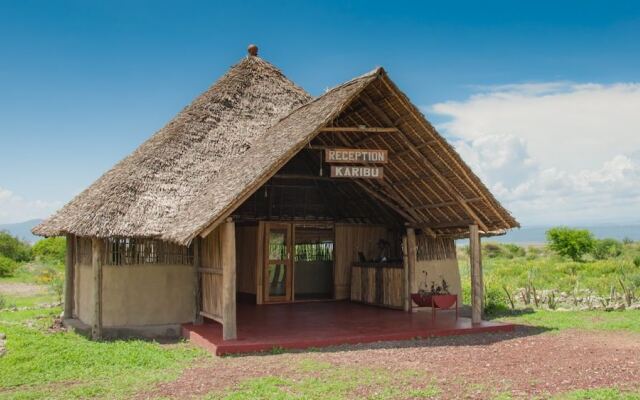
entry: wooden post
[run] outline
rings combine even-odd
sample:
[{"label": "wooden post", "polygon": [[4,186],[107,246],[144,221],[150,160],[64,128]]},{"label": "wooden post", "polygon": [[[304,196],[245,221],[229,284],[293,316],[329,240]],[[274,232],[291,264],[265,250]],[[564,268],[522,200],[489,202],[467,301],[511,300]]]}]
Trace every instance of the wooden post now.
[{"label": "wooden post", "polygon": [[93,283],[93,293],[94,311],[92,327],[92,339],[97,340],[102,338],[102,307],[101,300],[102,294],[102,275],[103,241],[98,238],[92,238],[92,261]]},{"label": "wooden post", "polygon": [[231,340],[237,338],[236,320],[236,260],[235,237],[235,225],[232,219],[228,218],[222,225],[221,230],[222,267],[223,271],[222,279],[223,283],[222,288],[222,299],[223,307],[222,311],[223,329],[223,340]]},{"label": "wooden post", "polygon": [[483,287],[482,280],[481,251],[481,245],[479,231],[477,225],[469,225],[470,253],[470,266],[472,305],[472,323],[477,324],[481,322],[482,318]]},{"label": "wooden post", "polygon": [[403,285],[404,311],[409,312],[411,309],[411,292],[409,276],[409,266],[407,244],[407,236],[403,234],[402,241],[403,267]]},{"label": "wooden post", "polygon": [[63,319],[69,319],[73,318],[74,304],[74,286],[75,278],[74,280],[75,264],[75,236],[71,234],[66,234],[66,251],[65,274],[65,284],[64,291],[65,295],[64,300],[64,310]]},{"label": "wooden post", "polygon": [[201,313],[200,315],[201,307],[201,289],[200,270],[202,267],[201,250],[202,240],[199,236],[194,239],[193,248],[193,280],[194,288],[193,292],[194,296],[194,314],[193,323],[197,325],[202,324],[203,320]]},{"label": "wooden post", "polygon": [[[415,273],[417,261],[416,239],[415,234],[415,230],[412,228],[407,228],[406,234],[407,242],[407,248],[408,270],[408,285],[409,295],[412,291],[412,287],[415,281]],[[409,298],[409,311],[413,309],[412,302]]]}]

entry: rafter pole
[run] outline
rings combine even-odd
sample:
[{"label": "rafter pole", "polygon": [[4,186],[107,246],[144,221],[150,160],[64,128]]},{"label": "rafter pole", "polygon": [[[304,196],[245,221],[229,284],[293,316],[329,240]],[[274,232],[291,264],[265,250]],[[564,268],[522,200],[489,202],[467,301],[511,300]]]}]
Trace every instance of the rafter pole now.
[{"label": "rafter pole", "polygon": [[[404,133],[400,130],[401,134],[398,136],[408,149],[415,155],[417,160],[428,168],[431,172],[450,192],[452,196],[467,213],[484,231],[488,231],[487,227],[473,210],[458,193],[456,189],[451,185],[447,179],[443,177],[440,171],[429,161],[424,156],[409,140]],[[362,97],[363,100],[385,123],[392,124],[392,122],[388,116],[369,98],[367,94],[363,92]]]}]

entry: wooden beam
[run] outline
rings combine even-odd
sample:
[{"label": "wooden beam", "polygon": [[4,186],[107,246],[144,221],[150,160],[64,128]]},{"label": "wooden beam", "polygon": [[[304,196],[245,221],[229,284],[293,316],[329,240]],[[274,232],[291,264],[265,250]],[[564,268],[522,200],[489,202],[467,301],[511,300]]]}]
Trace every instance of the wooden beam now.
[{"label": "wooden beam", "polygon": [[[397,136],[405,146],[406,149],[410,151],[416,156],[415,159],[426,167],[445,187],[449,192],[449,193],[463,208],[467,213],[484,231],[488,231],[487,227],[471,207],[463,201],[457,190],[429,160],[416,147],[406,136],[401,130],[399,130],[401,134]],[[392,124],[392,122],[388,116],[364,93],[362,93],[362,100],[381,118],[384,123]]]},{"label": "wooden beam", "polygon": [[320,128],[320,133],[397,133],[399,129],[391,127],[326,127],[321,129]]},{"label": "wooden beam", "polygon": [[451,221],[436,223],[427,223],[417,227],[419,228],[424,229],[442,229],[451,228],[466,227],[476,222],[472,220],[463,220],[461,221]]},{"label": "wooden beam", "polygon": [[[443,207],[457,205],[460,203],[457,201],[449,201],[447,202],[443,202],[430,204],[426,204],[412,207],[412,209],[426,209]],[[479,197],[474,197],[476,198],[464,199],[462,200],[467,203],[472,202],[482,201],[483,199]]]},{"label": "wooden beam", "polygon": [[478,324],[482,321],[483,286],[481,259],[481,245],[478,225],[470,225],[469,228],[470,252],[470,273],[471,277],[472,303],[472,324]]},{"label": "wooden beam", "polygon": [[232,340],[237,338],[236,319],[236,255],[235,232],[235,225],[232,219],[229,218],[221,227],[221,249],[223,273],[222,278],[223,283],[222,288],[222,299],[223,306],[222,310],[223,330],[223,340]]},{"label": "wooden beam", "polygon": [[102,273],[103,251],[104,243],[102,239],[93,237],[92,240],[92,264],[93,286],[93,303],[94,307],[93,312],[93,317],[91,333],[92,339],[97,340],[102,339]]},{"label": "wooden beam", "polygon": [[408,259],[407,240],[407,236],[403,234],[402,239],[403,268],[403,301],[404,311],[408,312],[411,311],[411,292],[409,276],[409,264]]},{"label": "wooden beam", "polygon": [[65,266],[64,309],[63,319],[69,319],[73,318],[74,306],[74,286],[75,278],[74,280],[75,272],[75,235],[67,234],[66,237],[66,255]]},{"label": "wooden beam", "polygon": [[372,196],[378,199],[397,213],[406,219],[411,222],[417,222],[413,217],[408,214],[399,206],[395,204],[390,200],[381,194],[371,189],[363,183],[357,180],[352,181],[359,186]]},{"label": "wooden beam", "polygon": [[[417,261],[417,253],[415,231],[412,227],[408,227],[406,231],[407,245],[408,274],[409,286],[409,293],[412,293],[413,291],[412,287],[415,282],[415,273]],[[413,310],[412,309],[412,301],[409,302],[409,311]]]},{"label": "wooden beam", "polygon": [[194,288],[193,292],[194,296],[194,314],[193,323],[197,325],[202,324],[203,322],[201,311],[201,283],[200,274],[202,266],[201,250],[202,242],[202,238],[196,237],[193,244],[194,261],[193,270],[193,282]]},{"label": "wooden beam", "polygon": [[[444,150],[448,152],[449,148],[445,144],[445,142],[435,129],[425,118],[401,91],[396,87],[394,83],[387,79],[383,76],[381,80],[382,82],[405,107],[409,112],[412,117],[430,133],[432,137],[436,138],[436,143]],[[485,202],[490,208],[499,218],[503,223],[507,229],[510,228],[510,224],[506,221],[502,215],[494,206],[484,193],[483,189],[481,189],[467,171],[467,167],[459,156],[454,151],[454,155],[450,157],[462,172],[463,175],[467,180],[467,187],[471,187],[468,184],[469,182],[472,188],[476,190],[483,198]],[[446,162],[442,158],[438,156],[442,162]],[[488,231],[485,226],[484,230]]]},{"label": "wooden beam", "polygon": [[[393,157],[399,158],[411,153],[411,151],[412,150],[404,148],[406,149],[402,150],[392,153],[389,154],[390,158]],[[435,144],[438,142],[435,140],[432,140],[416,145],[416,148],[421,149],[427,148],[431,145]]]}]

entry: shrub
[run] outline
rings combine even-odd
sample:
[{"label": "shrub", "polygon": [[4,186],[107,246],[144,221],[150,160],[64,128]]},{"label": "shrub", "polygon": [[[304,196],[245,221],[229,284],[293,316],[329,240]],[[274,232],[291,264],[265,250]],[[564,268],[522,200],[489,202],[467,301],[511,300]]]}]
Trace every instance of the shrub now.
[{"label": "shrub", "polygon": [[524,257],[526,254],[526,250],[522,247],[515,244],[504,244],[503,246],[506,251],[514,257]]},{"label": "shrub", "polygon": [[629,245],[634,243],[634,241],[630,238],[626,236],[622,239],[622,243],[625,245]]},{"label": "shrub", "polygon": [[640,267],[640,256],[636,256],[635,258],[634,256],[633,262],[636,267]]},{"label": "shrub", "polygon": [[32,250],[33,256],[41,261],[46,262],[62,264],[65,262],[66,248],[66,239],[63,237],[52,237],[50,238],[46,238],[39,241],[33,246]]},{"label": "shrub", "polygon": [[560,255],[570,257],[572,260],[577,261],[581,260],[584,255],[591,252],[595,245],[595,241],[591,232],[587,230],[573,229],[566,227],[556,227],[547,231],[546,234],[547,240],[551,249]]},{"label": "shrub", "polygon": [[623,248],[622,243],[614,239],[608,239],[596,240],[594,247],[592,251],[592,255],[597,259],[601,260],[616,257],[622,254]]},{"label": "shrub", "polygon": [[48,286],[50,292],[55,295],[59,302],[62,302],[62,298],[64,285],[64,275],[63,271],[59,268],[52,266],[48,266],[42,271],[38,277],[39,282]]},{"label": "shrub", "polygon": [[0,255],[0,277],[4,277],[11,276],[13,275],[18,266],[18,263],[12,259],[3,255]]},{"label": "shrub", "polygon": [[29,261],[31,258],[31,250],[29,244],[20,240],[16,237],[12,236],[6,232],[0,232],[0,255],[4,256],[18,262],[25,261]]},{"label": "shrub", "polygon": [[503,250],[500,245],[499,245],[495,243],[485,243],[483,246],[482,251],[483,255],[489,258],[495,258],[503,256],[504,254]]},{"label": "shrub", "polygon": [[484,312],[489,315],[494,315],[508,310],[508,299],[503,289],[492,285],[485,285],[484,292]]}]

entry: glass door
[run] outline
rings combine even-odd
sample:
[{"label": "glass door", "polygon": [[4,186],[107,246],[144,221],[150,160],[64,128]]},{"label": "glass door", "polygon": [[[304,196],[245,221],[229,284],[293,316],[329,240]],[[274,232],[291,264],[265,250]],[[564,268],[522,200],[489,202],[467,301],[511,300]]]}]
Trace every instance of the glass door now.
[{"label": "glass door", "polygon": [[292,300],[292,233],[291,224],[271,223],[266,223],[266,246],[265,269],[263,274],[264,280],[264,298],[265,302],[286,302]]}]

